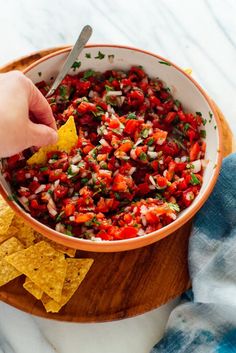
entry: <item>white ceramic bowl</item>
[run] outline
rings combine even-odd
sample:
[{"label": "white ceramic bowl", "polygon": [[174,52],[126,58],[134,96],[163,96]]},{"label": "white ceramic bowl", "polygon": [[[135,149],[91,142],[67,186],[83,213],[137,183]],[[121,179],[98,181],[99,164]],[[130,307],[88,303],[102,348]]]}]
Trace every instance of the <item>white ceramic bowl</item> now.
[{"label": "white ceramic bowl", "polygon": [[[203,179],[203,184],[199,194],[190,207],[181,212],[178,217],[174,222],[159,230],[141,237],[125,240],[96,242],[89,240],[75,238],[64,235],[42,224],[33,218],[14,202],[7,199],[11,191],[5,180],[1,177],[1,186],[0,191],[9,204],[27,221],[37,230],[49,238],[65,245],[84,250],[107,252],[128,250],[144,246],[150,244],[163,238],[180,227],[190,219],[199,209],[207,199],[215,184],[221,164],[221,132],[220,121],[211,100],[199,85],[186,73],[174,64],[159,56],[142,50],[128,47],[112,45],[92,45],[86,47],[82,52],[78,60],[82,62],[79,70],[93,69],[101,72],[111,69],[118,69],[127,70],[134,65],[142,65],[147,74],[151,77],[158,77],[165,82],[170,89],[174,98],[180,100],[184,107],[185,111],[193,112],[200,111],[207,122],[205,126],[206,134],[206,142],[207,146],[205,159],[209,161],[205,169]],[[37,61],[25,70],[25,74],[35,83],[44,80],[51,83],[50,77],[55,77],[68,55],[70,47],[56,52],[45,57]],[[99,51],[105,55],[103,59],[95,58]],[[78,72],[71,70],[71,74]],[[91,57],[85,56],[88,52]]]}]

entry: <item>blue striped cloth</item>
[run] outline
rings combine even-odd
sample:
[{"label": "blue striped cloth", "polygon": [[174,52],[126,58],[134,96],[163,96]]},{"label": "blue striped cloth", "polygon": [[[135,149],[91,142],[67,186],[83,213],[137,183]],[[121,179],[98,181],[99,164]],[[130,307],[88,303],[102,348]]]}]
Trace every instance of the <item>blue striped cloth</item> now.
[{"label": "blue striped cloth", "polygon": [[151,353],[188,353],[192,352],[203,353],[229,353],[236,352],[236,154],[232,154],[224,160],[219,178],[212,194],[195,218],[189,245],[189,267],[192,284],[192,291],[185,293],[181,303],[170,315],[163,339],[154,346]]}]

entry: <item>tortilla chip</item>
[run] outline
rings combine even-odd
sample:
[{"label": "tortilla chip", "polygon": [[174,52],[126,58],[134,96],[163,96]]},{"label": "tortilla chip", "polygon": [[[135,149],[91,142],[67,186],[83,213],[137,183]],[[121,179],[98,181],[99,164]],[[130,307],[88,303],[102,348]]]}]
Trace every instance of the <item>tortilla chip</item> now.
[{"label": "tortilla chip", "polygon": [[21,272],[31,279],[34,283],[52,298],[57,301],[60,301],[61,297],[61,294],[66,274],[67,267],[67,263],[63,254],[58,252],[54,249],[45,241],[42,241],[32,246],[15,254],[10,255],[5,258],[7,262],[14,266],[17,270]]},{"label": "tortilla chip", "polygon": [[11,238],[0,245],[0,286],[1,286],[21,275],[22,273],[20,272],[14,267],[6,261],[4,257],[11,254],[15,253],[25,248],[23,246],[16,238],[13,237]]},{"label": "tortilla chip", "polygon": [[44,294],[41,300],[47,312],[52,312],[56,313],[68,302],[80,285],[88,272],[94,260],[92,259],[68,259],[66,260],[68,264],[66,276],[64,284],[62,291],[61,299],[60,301],[56,301],[50,298],[48,295]]},{"label": "tortilla chip", "polygon": [[27,277],[26,278],[26,279],[23,285],[24,288],[37,299],[41,299],[43,295],[43,290],[41,289],[33,282]]},{"label": "tortilla chip", "polygon": [[41,241],[43,240],[50,244],[54,249],[60,252],[69,256],[70,257],[75,257],[76,251],[76,249],[70,248],[46,238],[44,236],[37,232],[35,232],[35,236],[37,241]]},{"label": "tortilla chip", "polygon": [[70,116],[66,123],[58,130],[58,140],[57,144],[53,145],[45,146],[41,148],[33,155],[27,160],[27,164],[31,165],[34,164],[45,164],[47,160],[47,154],[48,152],[57,151],[64,151],[68,153],[70,152],[73,147],[74,147],[78,140],[78,138],[74,121],[74,117]]},{"label": "tortilla chip", "polygon": [[11,224],[6,234],[4,234],[0,235],[0,243],[1,243],[10,238],[14,236],[15,236],[16,232],[17,234],[18,229],[12,225]]},{"label": "tortilla chip", "polygon": [[4,235],[7,233],[10,226],[12,222],[12,220],[14,216],[14,211],[8,205],[0,195],[0,235]]}]

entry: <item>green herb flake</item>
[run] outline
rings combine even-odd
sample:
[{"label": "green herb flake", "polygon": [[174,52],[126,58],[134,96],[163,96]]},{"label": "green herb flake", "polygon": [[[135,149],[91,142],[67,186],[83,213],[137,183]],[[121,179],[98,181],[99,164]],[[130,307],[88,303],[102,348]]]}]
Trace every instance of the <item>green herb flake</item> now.
[{"label": "green herb flake", "polygon": [[189,162],[186,166],[186,169],[194,169],[194,165],[190,163]]},{"label": "green herb flake", "polygon": [[216,124],[214,127],[215,131],[217,128]]},{"label": "green herb flake", "polygon": [[114,79],[114,77],[110,76],[108,80],[111,84],[112,83]]},{"label": "green herb flake", "polygon": [[168,62],[164,61],[159,61],[160,64],[164,64],[165,65],[170,66],[172,65]]},{"label": "green herb flake", "polygon": [[126,118],[131,120],[132,119],[137,119],[137,117],[135,113],[129,113]]},{"label": "green herb flake", "polygon": [[44,166],[46,167],[42,167],[41,166],[40,171],[44,172],[42,171],[47,171],[48,169],[48,167]]},{"label": "green herb flake", "polygon": [[149,136],[149,130],[150,129],[146,128],[142,130],[141,133],[141,137],[146,138]]},{"label": "green herb flake", "polygon": [[83,77],[83,79],[87,79],[93,76],[94,76],[95,72],[94,70],[90,69],[86,71],[85,70]]},{"label": "green herb flake", "polygon": [[63,85],[60,85],[59,88],[59,94],[62,99],[65,100],[67,95],[67,87]]},{"label": "green herb flake", "polygon": [[73,236],[72,237],[74,236],[72,232],[70,230],[66,229],[65,234],[69,236]]},{"label": "green herb flake", "polygon": [[42,72],[38,72],[38,76],[41,77],[42,76]]},{"label": "green herb flake", "polygon": [[210,119],[209,118],[209,122],[210,124],[213,118],[213,114],[209,111],[209,115]]},{"label": "green herb flake", "polygon": [[91,57],[91,53],[86,53],[85,56],[86,58],[90,59]]},{"label": "green herb flake", "polygon": [[58,155],[57,154],[53,154],[51,158],[51,159],[58,160]]},{"label": "green herb flake", "polygon": [[202,116],[202,113],[200,112],[196,112],[196,115]]},{"label": "green herb flake", "polygon": [[121,200],[121,197],[119,193],[115,192],[114,195],[117,200]]},{"label": "green herb flake", "polygon": [[105,85],[105,88],[107,92],[110,91],[114,90],[113,89],[111,86]]},{"label": "green herb flake", "polygon": [[75,61],[71,67],[72,69],[73,67],[73,71],[74,71],[81,66],[81,61]]},{"label": "green herb flake", "polygon": [[89,180],[88,178],[82,178],[81,181],[82,184],[86,184]]},{"label": "green herb flake", "polygon": [[178,204],[176,203],[168,203],[169,208],[173,211],[180,212],[180,208]]},{"label": "green herb flake", "polygon": [[104,59],[105,55],[106,54],[104,54],[100,51],[99,51],[96,57],[95,58],[95,59],[99,59],[100,60]]},{"label": "green herb flake", "polygon": [[207,122],[207,119],[204,119],[202,116],[202,124],[205,126]]},{"label": "green herb flake", "polygon": [[190,182],[192,185],[196,185],[200,184],[200,183],[199,179],[194,175],[196,174],[191,173],[191,178]]},{"label": "green herb flake", "polygon": [[187,132],[190,126],[190,125],[191,124],[187,123],[185,124],[183,129],[185,133]]},{"label": "green herb flake", "polygon": [[141,152],[140,157],[139,155],[140,160],[145,161],[147,160],[147,156],[145,152]]},{"label": "green herb flake", "polygon": [[53,193],[53,191],[51,189],[47,191],[48,193],[48,194],[52,195]]},{"label": "green herb flake", "polygon": [[59,222],[62,218],[63,214],[64,216],[64,211],[63,211],[61,212],[60,212],[56,218],[56,222]]},{"label": "green herb flake", "polygon": [[206,131],[204,130],[200,130],[200,137],[204,139],[206,138]]},{"label": "green herb flake", "polygon": [[155,141],[155,139],[154,138],[150,138],[147,143],[148,146],[152,146]]},{"label": "green herb flake", "polygon": [[178,109],[181,105],[180,101],[176,99],[175,101],[174,99],[174,104]]}]

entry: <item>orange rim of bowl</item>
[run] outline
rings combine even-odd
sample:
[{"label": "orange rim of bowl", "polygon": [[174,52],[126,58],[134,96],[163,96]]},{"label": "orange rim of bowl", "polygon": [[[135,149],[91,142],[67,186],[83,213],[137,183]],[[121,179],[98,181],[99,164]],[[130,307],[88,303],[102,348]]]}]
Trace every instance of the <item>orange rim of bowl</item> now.
[{"label": "orange rim of bowl", "polygon": [[[187,209],[186,213],[182,218],[178,218],[168,225],[156,231],[140,237],[114,241],[93,241],[85,239],[67,236],[52,229],[32,217],[13,201],[9,200],[8,195],[2,185],[0,185],[0,192],[5,200],[19,216],[23,217],[25,221],[29,223],[34,229],[50,239],[67,246],[81,250],[97,252],[114,252],[131,250],[149,245],[166,237],[178,229],[190,220],[202,206],[210,195],[217,180],[219,174],[222,161],[222,130],[219,116],[211,99],[196,81],[182,69],[175,64],[165,58],[147,51],[140,49],[122,45],[96,44],[86,45],[86,48],[100,48],[102,47],[124,49],[136,51],[153,57],[159,60],[168,62],[177,70],[191,81],[200,92],[207,102],[211,109],[216,120],[219,142],[217,160],[213,175],[202,196],[190,210]],[[70,46],[51,53],[36,61],[23,70],[24,74],[36,66],[52,57],[71,51],[71,46]]]}]

